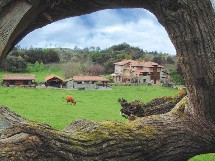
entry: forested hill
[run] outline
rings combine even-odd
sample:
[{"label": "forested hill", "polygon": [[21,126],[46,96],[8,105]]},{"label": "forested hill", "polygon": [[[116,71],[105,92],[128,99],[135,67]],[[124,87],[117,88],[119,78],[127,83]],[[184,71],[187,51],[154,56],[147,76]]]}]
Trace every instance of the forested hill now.
[{"label": "forested hill", "polygon": [[77,48],[72,49],[58,48],[53,50],[55,50],[59,53],[60,61],[62,62],[66,62],[70,61],[75,62],[82,62],[80,63],[87,62],[91,62],[95,64],[99,64],[104,66],[106,70],[104,70],[108,73],[112,73],[112,69],[107,69],[112,66],[113,68],[113,63],[120,61],[124,59],[130,59],[144,61],[153,61],[158,63],[162,65],[169,64],[174,64],[175,62],[175,55],[172,55],[155,51],[151,52],[145,51],[137,47],[130,46],[129,44],[123,43],[121,44],[112,46],[109,48],[102,50],[98,47],[93,47],[81,49]]},{"label": "forested hill", "polygon": [[[92,47],[88,48],[80,49],[76,47],[74,49],[64,48],[31,48],[27,50],[17,46],[13,49],[4,61],[1,66],[1,71],[16,72],[29,72],[33,64],[42,64],[44,65],[53,63],[58,64],[63,68],[63,72],[65,77],[70,77],[73,75],[79,75],[88,74],[92,75],[105,74],[109,74],[113,73],[114,69],[114,63],[126,59],[130,59],[144,61],[153,61],[157,63],[165,66],[167,70],[176,71],[176,62],[175,55],[172,55],[155,51],[151,52],[145,51],[137,47],[130,46],[129,44],[123,43],[121,44],[112,46],[106,49],[101,50],[99,47]],[[73,69],[73,73],[71,73],[71,68]]]}]

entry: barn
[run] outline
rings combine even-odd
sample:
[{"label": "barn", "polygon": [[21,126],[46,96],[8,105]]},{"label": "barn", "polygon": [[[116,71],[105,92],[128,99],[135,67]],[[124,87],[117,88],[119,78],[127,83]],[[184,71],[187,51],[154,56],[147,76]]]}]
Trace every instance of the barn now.
[{"label": "barn", "polygon": [[66,88],[82,90],[88,89],[86,90],[94,89],[107,88],[107,84],[109,80],[100,76],[73,76],[72,78],[65,80],[66,84]]},{"label": "barn", "polygon": [[63,79],[60,77],[54,74],[52,74],[48,76],[45,78],[45,85],[48,86],[61,88],[63,83]]},{"label": "barn", "polygon": [[35,81],[36,77],[35,75],[19,74],[6,74],[8,75],[3,75],[2,79],[3,81],[3,85],[6,86],[10,87],[14,86],[29,87],[35,87]]}]

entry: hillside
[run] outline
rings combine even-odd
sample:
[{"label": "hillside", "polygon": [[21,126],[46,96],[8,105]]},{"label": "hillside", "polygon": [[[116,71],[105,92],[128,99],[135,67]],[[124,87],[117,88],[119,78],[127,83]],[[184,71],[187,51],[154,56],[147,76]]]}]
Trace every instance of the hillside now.
[{"label": "hillside", "polygon": [[172,80],[178,84],[184,83],[182,78],[181,80],[181,72],[178,68],[175,55],[171,55],[166,53],[156,52],[158,51],[151,52],[145,51],[137,47],[130,46],[129,44],[123,43],[122,44],[114,45],[106,49],[101,50],[99,47],[92,47],[88,48],[80,49],[76,47],[74,49],[64,48],[44,48],[46,49],[38,48],[22,49],[19,45],[11,51],[11,52],[3,62],[1,66],[1,72],[25,73],[29,73],[47,70],[50,71],[51,65],[52,67],[54,63],[54,68],[57,66],[59,73],[62,77],[68,78],[74,75],[108,75],[114,72],[114,63],[126,59],[130,59],[142,61],[152,61],[157,63],[166,67],[166,70],[174,75],[174,80]]}]

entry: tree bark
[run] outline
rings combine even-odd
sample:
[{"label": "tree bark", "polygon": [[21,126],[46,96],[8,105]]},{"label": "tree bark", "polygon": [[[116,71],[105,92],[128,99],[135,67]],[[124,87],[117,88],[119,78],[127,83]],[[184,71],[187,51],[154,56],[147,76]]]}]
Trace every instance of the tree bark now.
[{"label": "tree bark", "polygon": [[2,106],[0,110],[0,160],[77,160],[142,160],[151,161],[186,160],[192,156],[203,153],[215,152],[215,62],[215,52],[214,45],[215,30],[214,13],[211,4],[209,0],[139,0],[132,1],[124,0],[64,0],[13,0],[0,1],[0,58],[3,58],[18,41],[28,33],[37,28],[60,19],[85,14],[104,9],[113,8],[146,8],[156,15],[159,21],[166,29],[172,41],[176,48],[178,59],[185,75],[188,94],[188,97],[179,102],[171,111],[165,114],[144,117],[128,123],[78,121],[74,122],[67,128],[63,131],[57,131],[48,126],[25,120]]},{"label": "tree bark", "polygon": [[[214,12],[211,5],[210,6],[210,1],[194,0],[189,1],[185,1],[173,2],[167,5],[162,2],[161,10],[156,10],[155,14],[156,14],[161,23],[165,26],[170,37],[176,48],[177,52],[177,57],[184,73],[186,81],[186,85],[191,105],[194,111],[194,115],[200,119],[206,119],[205,121],[212,124],[215,124],[215,48],[214,50],[215,42],[214,38],[215,34]],[[162,8],[168,8],[165,10]]]}]

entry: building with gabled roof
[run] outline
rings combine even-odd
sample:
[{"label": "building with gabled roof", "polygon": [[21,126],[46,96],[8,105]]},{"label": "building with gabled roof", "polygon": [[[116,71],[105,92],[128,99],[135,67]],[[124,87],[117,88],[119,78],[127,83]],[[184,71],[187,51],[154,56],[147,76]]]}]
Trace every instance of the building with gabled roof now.
[{"label": "building with gabled roof", "polygon": [[50,75],[45,78],[44,77],[45,83],[45,85],[48,86],[57,87],[61,88],[63,83],[63,78],[60,77],[54,74],[52,74]]},{"label": "building with gabled roof", "polygon": [[109,80],[100,76],[73,76],[72,79],[76,81],[97,81],[104,82],[108,82]]},{"label": "building with gabled roof", "polygon": [[130,60],[123,60],[123,61],[115,63],[115,69],[113,74],[111,74],[112,78],[113,78],[114,82],[125,83],[148,83],[159,84],[161,79],[165,78],[165,74],[163,72],[164,67],[154,62],[149,62]]},{"label": "building with gabled roof", "polygon": [[[88,89],[88,90],[91,89],[98,89],[101,87],[99,86],[106,87],[107,89],[107,84],[109,80],[100,76],[72,76],[74,77],[64,80],[64,81],[66,84],[66,88],[73,89],[83,90]],[[99,84],[100,82],[100,86]]]},{"label": "building with gabled roof", "polygon": [[27,86],[31,87],[35,87],[35,81],[36,77],[35,75],[23,74],[5,74],[5,76],[4,74],[2,78],[3,82],[3,85],[8,86],[18,86],[29,87]]}]

